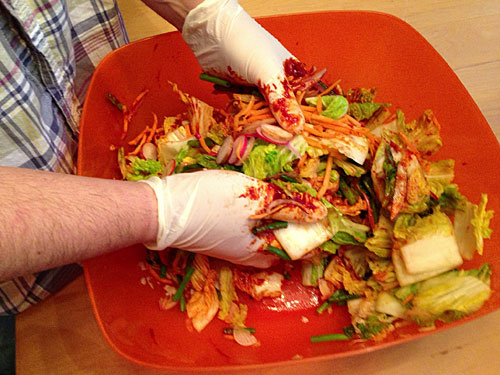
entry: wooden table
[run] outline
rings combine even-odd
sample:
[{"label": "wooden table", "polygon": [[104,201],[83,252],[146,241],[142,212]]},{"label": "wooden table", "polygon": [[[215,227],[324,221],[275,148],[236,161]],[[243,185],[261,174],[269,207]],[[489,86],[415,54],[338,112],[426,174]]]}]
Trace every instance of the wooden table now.
[{"label": "wooden table", "polygon": [[[253,16],[341,9],[367,9],[390,13],[406,21],[418,30],[441,54],[460,78],[479,106],[496,135],[500,140],[500,2],[496,0],[435,0],[431,1],[393,0],[364,1],[360,0],[240,0],[241,5]],[[50,374],[161,374],[165,372],[137,366],[120,357],[104,340],[95,321],[83,279],[81,276],[59,293],[17,317],[16,338],[17,371],[19,375]],[[434,335],[390,348],[354,357],[319,363],[315,374],[451,374],[456,375],[467,374],[496,375],[500,373],[500,310],[477,320]],[[132,41],[174,29],[148,9],[138,0],[118,0]],[[292,367],[278,368],[258,372],[264,374],[303,373],[301,365]]]}]

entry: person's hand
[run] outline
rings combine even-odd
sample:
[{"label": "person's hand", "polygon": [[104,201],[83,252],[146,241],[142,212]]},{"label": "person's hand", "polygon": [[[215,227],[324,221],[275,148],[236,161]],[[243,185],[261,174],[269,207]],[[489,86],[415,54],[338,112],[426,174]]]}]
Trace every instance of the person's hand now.
[{"label": "person's hand", "polygon": [[264,268],[270,266],[276,258],[265,250],[266,244],[264,240],[254,235],[251,230],[258,222],[258,218],[266,217],[293,222],[316,222],[326,217],[326,207],[316,199],[306,194],[300,196],[295,202],[284,195],[276,186],[237,172],[217,170],[209,170],[168,176],[162,179],[156,177],[143,181],[153,187],[158,203],[158,231],[156,243],[145,244],[151,250],[161,250],[171,247],[183,249],[227,260],[234,263]]},{"label": "person's hand", "polygon": [[297,59],[275,38],[246,13],[236,0],[206,0],[187,13],[182,30],[183,38],[192,50],[205,73],[224,78],[234,82],[247,83],[258,86],[270,104],[270,108],[278,122],[284,129],[294,134],[298,134],[302,132],[305,123],[304,117],[287,80],[284,66],[285,62],[289,70],[294,70],[297,66],[301,66]]}]

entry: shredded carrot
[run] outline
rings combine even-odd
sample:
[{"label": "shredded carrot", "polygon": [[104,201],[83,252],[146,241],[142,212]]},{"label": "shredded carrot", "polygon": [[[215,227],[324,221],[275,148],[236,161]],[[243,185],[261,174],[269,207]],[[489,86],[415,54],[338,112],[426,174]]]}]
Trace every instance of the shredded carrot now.
[{"label": "shredded carrot", "polygon": [[327,128],[346,134],[365,135],[369,133],[369,129],[362,127],[354,127],[338,120],[336,120],[323,116],[315,114],[308,113],[304,113],[305,119],[315,125],[320,125]]},{"label": "shredded carrot", "polygon": [[242,109],[240,111],[235,117],[244,117],[252,108],[255,102],[255,98],[256,97],[252,96],[250,101],[247,106],[243,106],[242,102],[239,103],[242,105]]},{"label": "shredded carrot", "polygon": [[188,138],[192,137],[191,131],[190,129],[190,125],[188,124],[186,124],[183,126],[186,132],[186,137]]},{"label": "shredded carrot", "polygon": [[394,113],[390,115],[387,119],[383,121],[383,124],[386,124],[391,122],[397,118],[396,114]]},{"label": "shredded carrot", "polygon": [[132,104],[132,108],[131,112],[135,112],[138,107],[142,102],[142,101],[147,93],[149,92],[149,89],[146,89],[140,93],[135,99]]},{"label": "shredded carrot", "polygon": [[325,95],[331,92],[340,82],[340,80],[338,80],[332,84],[325,89],[324,91],[319,94],[320,97]]},{"label": "shredded carrot", "polygon": [[148,137],[147,138],[146,142],[151,142],[153,138],[154,134],[155,135],[158,123],[158,119],[156,114],[154,112],[153,115],[154,119],[153,124],[153,126]]},{"label": "shredded carrot", "polygon": [[311,106],[305,105],[300,105],[301,110],[304,112],[315,112],[316,110],[316,108]]},{"label": "shredded carrot", "polygon": [[356,126],[360,127],[363,125],[356,120],[356,119],[351,116],[346,114],[344,117],[346,117],[351,124]]},{"label": "shredded carrot", "polygon": [[253,109],[248,113],[248,117],[257,116],[265,114],[271,114],[271,111],[269,107],[264,107],[266,108],[257,109],[259,110]]},{"label": "shredded carrot", "polygon": [[263,100],[260,100],[256,102],[253,106],[252,110],[258,110],[264,107],[267,107],[267,102]]},{"label": "shredded carrot", "polygon": [[305,135],[303,135],[304,138],[309,145],[314,147],[322,149],[326,149],[326,146],[323,145],[318,142],[319,141],[315,139]]},{"label": "shredded carrot", "polygon": [[345,115],[340,118],[336,120],[340,122],[342,123],[349,124],[349,119],[348,121],[347,115]]},{"label": "shredded carrot", "polygon": [[317,98],[316,108],[316,112],[319,114],[321,114],[323,110],[322,104],[322,100],[320,95],[318,95]]},{"label": "shredded carrot", "polygon": [[209,147],[207,145],[203,136],[200,136],[199,140],[200,144],[205,151],[206,152],[209,154],[210,152],[211,154],[211,151]]},{"label": "shredded carrot", "polygon": [[324,128],[332,130],[342,134],[350,135],[351,134],[356,134],[356,133],[353,129],[346,127],[340,126],[324,123],[319,122],[314,124],[314,126],[317,130],[317,128],[323,129]]},{"label": "shredded carrot", "polygon": [[399,132],[400,137],[406,145],[409,151],[410,150],[416,156],[419,163],[422,164],[422,159],[420,153],[413,143],[409,140],[403,132]]},{"label": "shredded carrot", "polygon": [[302,167],[305,163],[307,159],[307,153],[304,153],[298,163],[297,166],[298,169],[302,168]]},{"label": "shredded carrot", "polygon": [[263,120],[271,118],[273,118],[273,115],[269,113],[270,114],[266,114],[255,116],[249,117],[243,120],[242,123],[251,123],[256,121]]},{"label": "shredded carrot", "polygon": [[251,219],[261,219],[267,217],[268,217],[284,208],[289,206],[292,205],[296,206],[306,213],[310,213],[310,209],[301,203],[294,201],[290,201],[287,203],[285,203],[278,205],[270,210],[261,213],[257,213],[248,217]]},{"label": "shredded carrot", "polygon": [[306,121],[308,116],[310,120],[312,120],[323,123],[335,125],[340,126],[345,128],[346,124],[338,120],[335,120],[328,117],[316,114],[305,114],[306,118]]},{"label": "shredded carrot", "polygon": [[410,141],[403,132],[399,132],[399,135],[400,137],[406,145],[409,150],[414,153],[418,155],[419,155],[419,151],[416,149],[415,145],[410,142]]},{"label": "shredded carrot", "polygon": [[241,157],[242,156],[241,154],[241,150],[243,146],[242,142],[240,142],[239,141],[238,146],[236,150],[236,155],[237,159],[239,159],[242,163],[243,161]]},{"label": "shredded carrot", "polygon": [[318,190],[317,199],[321,199],[325,193],[328,187],[330,181],[330,177],[333,163],[333,157],[331,153],[328,156],[325,172],[325,173],[322,185],[319,191]]},{"label": "shredded carrot", "polygon": [[341,160],[346,160],[347,158],[346,156],[342,154],[336,149],[331,148],[329,149],[328,149],[331,155],[335,158]]},{"label": "shredded carrot", "polygon": [[235,116],[233,118],[233,136],[236,136],[237,132],[238,134],[239,128],[239,118]]},{"label": "shredded carrot", "polygon": [[414,294],[412,293],[410,293],[401,303],[403,306],[410,302],[414,298]]},{"label": "shredded carrot", "polygon": [[305,94],[305,91],[297,91],[296,96],[297,102],[300,106],[301,104]]},{"label": "shredded carrot", "polygon": [[136,147],[129,155],[138,155],[140,152],[142,147],[146,142],[147,137],[144,133],[140,142]]},{"label": "shredded carrot", "polygon": [[132,140],[128,142],[128,144],[134,146],[138,144],[146,133],[150,130],[149,126],[145,126],[147,127]]},{"label": "shredded carrot", "polygon": [[306,123],[305,129],[310,133],[317,136],[328,139],[336,138],[337,136],[338,135],[332,134],[330,134],[319,130],[314,127],[308,126]]},{"label": "shredded carrot", "polygon": [[129,119],[129,114],[124,113],[123,116],[123,128],[121,138],[122,140],[125,139],[126,136],[128,131]]},{"label": "shredded carrot", "polygon": [[149,89],[146,89],[137,96],[134,100],[131,106],[130,110],[124,105],[122,106],[123,122],[123,128],[121,137],[122,141],[126,136],[128,132],[128,130],[129,124],[143,100],[145,96],[149,91]]},{"label": "shredded carrot", "polygon": [[152,267],[149,263],[146,263],[146,267],[147,267],[149,272],[154,279],[162,283],[173,285],[173,284],[172,280],[165,278],[161,278],[158,274]]}]

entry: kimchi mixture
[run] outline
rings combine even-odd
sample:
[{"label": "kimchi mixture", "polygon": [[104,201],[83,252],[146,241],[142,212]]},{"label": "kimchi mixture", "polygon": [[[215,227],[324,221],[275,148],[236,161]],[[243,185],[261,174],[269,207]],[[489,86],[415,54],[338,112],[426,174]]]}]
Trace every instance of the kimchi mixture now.
[{"label": "kimchi mixture", "polygon": [[[401,323],[412,322],[431,329],[436,321],[453,321],[478,311],[490,295],[490,264],[485,264],[477,269],[461,269],[462,263],[483,252],[483,240],[491,235],[489,224],[494,212],[486,209],[487,197],[484,193],[479,202],[469,202],[454,182],[454,159],[438,160],[435,155],[441,147],[440,124],[431,110],[427,110],[417,119],[407,119],[401,110],[392,108],[390,104],[376,102],[376,88],[343,89],[339,81],[328,84],[323,79],[326,70],[307,69],[301,64],[287,66],[289,88],[295,95],[306,120],[304,128],[279,126],[269,105],[255,88],[238,86],[204,75],[215,83],[215,89],[227,92],[229,99],[225,108],[215,108],[172,85],[179,98],[186,106],[185,112],[161,119],[154,115],[151,123],[137,136],[118,150],[118,163],[124,179],[137,180],[207,169],[233,170],[269,182],[281,198],[265,211],[254,216],[253,234],[265,238],[269,250],[276,258],[276,265],[269,271],[234,265],[174,248],[147,252],[146,267],[155,282],[163,284],[165,293],[158,302],[161,310],[177,308],[185,312],[190,325],[199,333],[215,318],[228,324],[222,333],[232,337],[241,345],[258,345],[258,332],[246,326],[247,306],[241,302],[241,294],[247,294],[257,301],[280,296],[293,271],[300,272],[301,283],[319,296],[318,314],[329,313],[333,304],[346,305],[353,323],[340,332],[311,337],[312,342],[333,340],[368,339],[380,340]],[[328,213],[325,219],[316,223],[287,222],[286,213],[278,220],[272,215],[292,203],[307,212],[307,201],[321,202]],[[129,124],[147,93],[143,91],[129,107],[109,93],[108,98],[123,114],[123,140],[127,136]]]}]

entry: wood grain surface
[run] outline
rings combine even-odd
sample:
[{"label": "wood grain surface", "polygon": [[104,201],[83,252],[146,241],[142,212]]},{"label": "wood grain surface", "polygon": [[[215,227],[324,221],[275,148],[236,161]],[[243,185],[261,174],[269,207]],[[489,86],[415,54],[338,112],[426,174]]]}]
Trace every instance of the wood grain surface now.
[{"label": "wood grain surface", "polygon": [[[406,21],[424,36],[444,58],[456,73],[477,103],[496,135],[500,140],[500,0],[436,0],[432,1],[392,0],[363,1],[359,0],[240,0],[241,5],[254,17],[278,14],[285,14],[323,10],[353,9],[374,10],[392,14]],[[166,372],[138,366],[122,358],[106,342],[95,321],[83,278],[81,276],[59,293],[18,316],[16,324],[16,353],[17,375],[71,374],[76,375],[109,374],[168,374]],[[382,374],[386,375],[399,374],[411,375],[415,374],[492,375],[500,374],[500,311],[446,331],[386,349],[353,357],[317,363],[314,372],[300,364],[254,372],[260,374]],[[140,0],[119,0],[131,41],[173,30],[171,26],[143,5]]]}]

